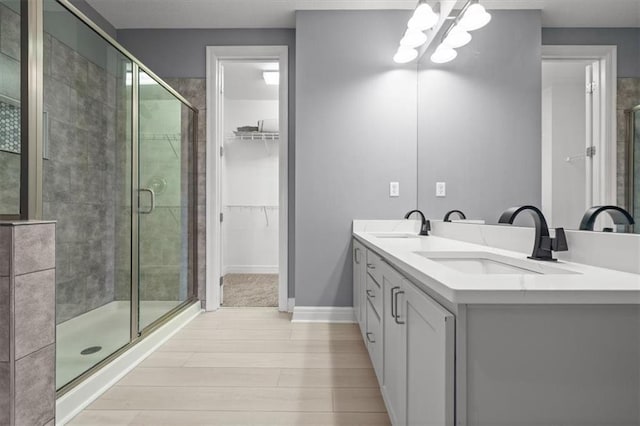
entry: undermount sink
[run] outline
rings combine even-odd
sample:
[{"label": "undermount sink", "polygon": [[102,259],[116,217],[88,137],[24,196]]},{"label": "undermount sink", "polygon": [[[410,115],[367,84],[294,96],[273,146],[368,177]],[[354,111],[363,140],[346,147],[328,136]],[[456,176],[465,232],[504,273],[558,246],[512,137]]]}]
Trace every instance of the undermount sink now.
[{"label": "undermount sink", "polygon": [[430,260],[462,273],[469,274],[492,274],[535,275],[576,274],[576,272],[552,266],[547,263],[507,257],[487,252],[414,252],[417,254]]},{"label": "undermount sink", "polygon": [[369,234],[377,238],[418,238],[419,236],[420,235],[408,233],[381,232],[375,233],[376,232],[372,233]]}]

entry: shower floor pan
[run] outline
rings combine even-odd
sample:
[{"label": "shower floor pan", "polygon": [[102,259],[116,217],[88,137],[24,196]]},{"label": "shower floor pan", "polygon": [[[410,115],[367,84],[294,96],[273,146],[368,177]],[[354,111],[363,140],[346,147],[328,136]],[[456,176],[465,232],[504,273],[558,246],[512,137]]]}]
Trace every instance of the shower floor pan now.
[{"label": "shower floor pan", "polygon": [[[125,345],[130,342],[130,301],[114,301],[64,322],[56,326],[56,388],[58,389],[83,373]],[[140,320],[142,329],[183,302],[175,301],[142,301],[140,312],[141,316]]]}]

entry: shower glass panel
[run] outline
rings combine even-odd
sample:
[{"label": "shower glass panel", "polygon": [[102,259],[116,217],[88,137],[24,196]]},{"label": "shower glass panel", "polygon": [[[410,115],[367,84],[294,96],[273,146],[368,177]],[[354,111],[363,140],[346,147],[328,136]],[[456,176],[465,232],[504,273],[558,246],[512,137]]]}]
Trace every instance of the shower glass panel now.
[{"label": "shower glass panel", "polygon": [[193,111],[186,106],[145,72],[139,71],[139,139],[138,162],[139,190],[138,228],[139,234],[139,330],[142,330],[192,296],[190,274],[189,228],[190,224],[188,203],[191,190],[189,168],[191,161]]},{"label": "shower glass panel", "polygon": [[21,144],[20,119],[21,119],[20,100],[21,73],[20,66],[20,51],[21,47],[20,34],[20,0],[0,0],[0,216],[16,216],[20,214]]},{"label": "shower glass panel", "polygon": [[132,106],[131,61],[70,12],[53,0],[44,0],[44,109],[48,118],[49,141],[43,150],[43,219],[57,220],[56,237],[56,263],[57,387],[62,387],[130,342],[131,338],[131,155],[132,149],[131,126]]}]

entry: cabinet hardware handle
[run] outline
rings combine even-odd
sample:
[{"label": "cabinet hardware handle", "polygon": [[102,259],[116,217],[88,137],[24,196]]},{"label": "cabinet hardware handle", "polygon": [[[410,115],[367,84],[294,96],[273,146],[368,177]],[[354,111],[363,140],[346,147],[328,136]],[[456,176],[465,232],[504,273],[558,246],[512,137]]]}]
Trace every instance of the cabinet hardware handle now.
[{"label": "cabinet hardware handle", "polygon": [[375,298],[375,296],[371,290],[367,289],[366,292],[367,296],[369,296],[371,298]]},{"label": "cabinet hardware handle", "polygon": [[399,291],[395,293],[394,306],[395,304],[395,311],[396,315],[394,317],[396,323],[401,325],[406,323],[404,321],[400,321],[399,319],[398,306],[398,295],[406,293],[403,291]]},{"label": "cabinet hardware handle", "polygon": [[356,247],[354,251],[354,259],[356,264],[360,264],[360,263],[358,255],[360,250]]},{"label": "cabinet hardware handle", "polygon": [[375,340],[372,340],[370,336],[371,335],[373,335],[373,333],[369,332],[367,332],[366,335],[367,340],[371,343],[375,343]]},{"label": "cabinet hardware handle", "polygon": [[367,263],[367,268],[371,269],[375,269],[375,265],[371,263]]},{"label": "cabinet hardware handle", "polygon": [[392,287],[390,291],[391,295],[390,306],[391,304],[391,316],[394,318],[396,318],[394,298],[394,294],[395,290],[399,290],[401,288],[398,286],[394,286],[396,287]]}]

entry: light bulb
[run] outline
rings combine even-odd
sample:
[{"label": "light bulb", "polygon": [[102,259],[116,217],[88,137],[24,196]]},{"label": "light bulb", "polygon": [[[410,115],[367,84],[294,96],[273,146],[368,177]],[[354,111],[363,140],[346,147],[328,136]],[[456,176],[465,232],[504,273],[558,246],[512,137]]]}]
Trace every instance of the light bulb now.
[{"label": "light bulb", "polygon": [[442,43],[452,48],[458,48],[463,46],[467,44],[471,41],[472,37],[468,32],[463,29],[458,25],[455,25],[449,32]]},{"label": "light bulb", "polygon": [[418,52],[416,49],[405,46],[400,46],[397,51],[393,58],[394,62],[401,64],[407,63],[412,61],[417,58]]},{"label": "light bulb", "polygon": [[412,48],[418,47],[422,45],[427,41],[427,37],[422,31],[410,29],[407,29],[403,37],[400,42],[400,45]]},{"label": "light bulb", "polygon": [[440,44],[431,57],[431,61],[435,63],[440,63],[438,64],[449,62],[456,58],[457,52],[452,48],[444,44]]},{"label": "light bulb", "polygon": [[439,14],[435,13],[431,7],[426,3],[420,3],[414,12],[411,18],[408,22],[408,28],[414,30],[424,31],[432,28],[438,23],[439,19]]},{"label": "light bulb", "polygon": [[478,3],[473,3],[475,4],[470,5],[458,23],[461,28],[467,31],[471,31],[476,30],[483,27],[489,23],[491,19],[491,14],[488,13],[483,6]]}]

